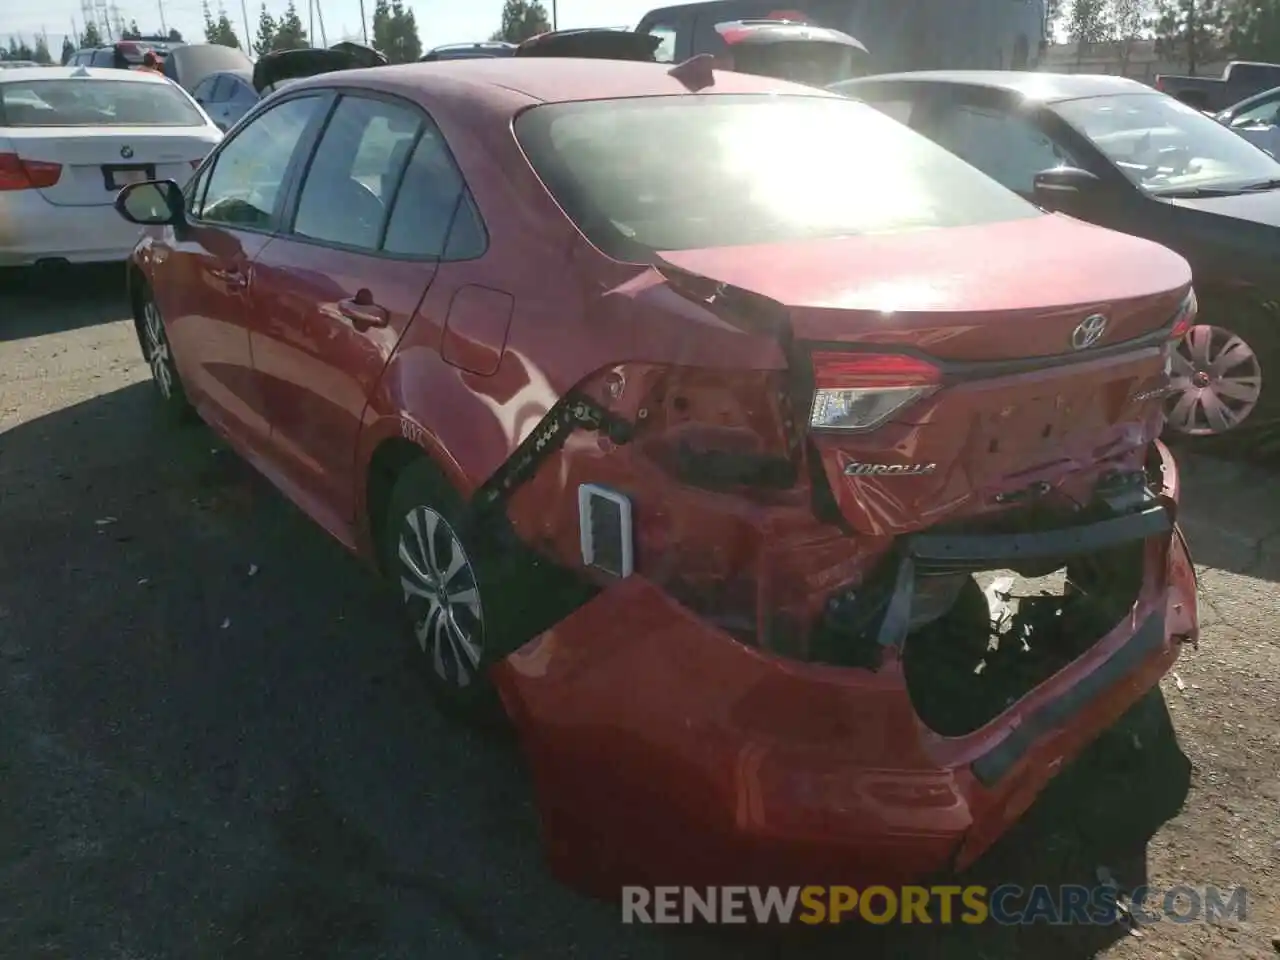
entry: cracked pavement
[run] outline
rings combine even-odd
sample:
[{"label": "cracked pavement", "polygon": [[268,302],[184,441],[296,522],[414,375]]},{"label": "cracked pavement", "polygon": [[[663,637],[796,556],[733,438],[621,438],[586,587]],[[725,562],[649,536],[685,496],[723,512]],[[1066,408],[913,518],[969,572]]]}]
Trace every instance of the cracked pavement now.
[{"label": "cracked pavement", "polygon": [[920,956],[1274,957],[1270,938],[1279,934],[1280,770],[1280,510],[1273,473],[1256,466],[1183,456],[1185,525],[1201,575],[1204,635],[1198,652],[1188,650],[1164,686],[1177,741],[1115,732],[1060,777],[1019,826],[974,871],[975,882],[1091,883],[1103,865],[1123,883],[1248,885],[1250,919],[1221,926],[1157,924],[1135,936],[1120,928],[853,929],[823,934],[752,935],[623,927],[614,906],[587,901],[553,883],[543,869],[529,784],[510,745],[448,724],[427,703],[376,582],[201,428],[176,432],[155,422],[147,377],[112,273],[79,275],[56,289],[0,288],[0,957],[86,960],[491,957],[765,958],[787,956],[799,941],[813,958],[906,949]]}]

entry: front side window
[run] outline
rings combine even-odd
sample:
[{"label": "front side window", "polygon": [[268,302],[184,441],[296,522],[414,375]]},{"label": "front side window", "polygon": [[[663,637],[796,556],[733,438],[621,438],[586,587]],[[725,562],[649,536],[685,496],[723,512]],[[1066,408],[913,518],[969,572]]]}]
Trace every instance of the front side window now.
[{"label": "front side window", "polygon": [[320,96],[309,96],[288,100],[259,115],[240,130],[219,152],[215,158],[203,199],[192,215],[203,222],[259,230],[271,229],[277,201],[293,155],[310,122],[325,100]]},{"label": "front side window", "polygon": [[1077,165],[1065,150],[1027,118],[999,110],[969,105],[959,105],[943,113],[928,132],[935,141],[1010,189],[1026,196],[1032,195],[1035,175],[1044,170],[1064,165]]},{"label": "front side window", "polygon": [[1280,124],[1280,98],[1275,98],[1258,104],[1235,115],[1231,120],[1231,127],[1237,127]]},{"label": "front side window", "polygon": [[1041,216],[1034,206],[932,142],[866,104],[840,98],[794,95],[701,95],[550,104],[529,109],[516,120],[515,133],[534,168],[563,209],[596,246],[616,259],[648,261],[656,251],[769,243],[980,224]]},{"label": "front side window", "polygon": [[152,126],[167,127],[206,125],[205,119],[181,90],[169,84],[120,80],[78,79],[33,80],[20,83],[7,83],[0,87],[0,118],[5,126],[16,127]]},{"label": "front side window", "polygon": [[293,231],[298,236],[370,250],[377,250],[393,195],[424,121],[420,113],[412,108],[372,99],[344,97],[334,112],[316,150],[302,186]]},{"label": "front side window", "polygon": [[1195,108],[1158,93],[1137,93],[1069,100],[1052,105],[1055,112],[1090,141],[1136,185],[1156,195],[1168,195],[1186,191],[1209,190],[1229,192],[1280,178],[1280,163],[1253,144]]}]

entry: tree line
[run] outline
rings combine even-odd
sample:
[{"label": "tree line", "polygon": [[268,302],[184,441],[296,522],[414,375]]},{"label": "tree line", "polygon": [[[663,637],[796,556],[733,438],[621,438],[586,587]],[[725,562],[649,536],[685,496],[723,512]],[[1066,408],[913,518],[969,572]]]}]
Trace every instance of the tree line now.
[{"label": "tree line", "polygon": [[1110,41],[1128,42],[1144,38],[1153,38],[1162,56],[1186,62],[1191,73],[1200,65],[1220,58],[1280,62],[1280,0],[1047,0],[1047,14],[1051,27],[1062,30],[1070,40],[1084,45]]},{"label": "tree line", "polygon": [[[370,43],[393,63],[415,62],[422,56],[423,50],[414,12],[403,0],[374,0]],[[281,17],[274,17],[262,3],[255,32],[250,44],[252,53],[259,57],[276,51],[309,47],[311,43],[294,1],[290,0]],[[537,0],[505,0],[499,28],[490,38],[516,43],[551,29],[545,4]],[[203,7],[205,42],[245,49],[233,21],[221,3],[214,9],[204,0]]]},{"label": "tree line", "polygon": [[[221,1],[213,8],[208,0],[202,0],[204,42],[247,50],[258,57],[277,51],[309,47],[311,42],[294,0],[289,1],[283,13],[277,17],[262,2],[254,35],[247,46],[239,36],[234,22]],[[414,12],[403,0],[374,0],[370,43],[393,63],[415,62],[424,54]],[[505,0],[499,27],[489,38],[517,43],[551,29],[547,8],[541,0]],[[0,48],[0,52],[7,59],[52,63],[53,59],[43,37],[37,37],[34,46],[29,46],[19,37],[10,37],[7,49]],[[90,22],[78,39],[78,48],[71,38],[64,38],[59,62],[66,63],[77,49],[101,46],[106,42],[98,25]],[[114,34],[120,40],[139,39],[143,36],[136,21],[116,24]],[[170,40],[180,41],[183,37],[177,30],[169,30]]]}]

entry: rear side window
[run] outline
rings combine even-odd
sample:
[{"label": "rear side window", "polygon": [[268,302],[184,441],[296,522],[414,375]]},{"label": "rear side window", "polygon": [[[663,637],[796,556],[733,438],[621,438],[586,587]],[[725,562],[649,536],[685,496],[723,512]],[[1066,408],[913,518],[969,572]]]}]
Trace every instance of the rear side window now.
[{"label": "rear side window", "polygon": [[574,222],[597,247],[617,259],[646,261],[657,251],[755,244],[981,224],[1041,216],[1040,210],[934,143],[865,104],[841,98],[795,96],[713,95],[640,98],[543,105],[526,110],[516,121],[515,132],[536,172]]},{"label": "rear side window", "polygon": [[649,35],[659,38],[660,44],[655,51],[654,55],[657,62],[669,63],[674,61],[678,34],[676,25],[668,23],[655,23],[649,27],[647,31]]},{"label": "rear side window", "polygon": [[53,79],[4,84],[0,89],[0,109],[5,125],[12,127],[145,126],[203,126],[207,121],[179,89],[169,84],[105,79]]},{"label": "rear side window", "polygon": [[482,255],[487,245],[487,238],[478,213],[463,180],[439,131],[432,125],[427,127],[414,150],[395,200],[382,249],[389,254],[424,258],[469,259]]},{"label": "rear side window", "polygon": [[396,187],[424,122],[416,110],[377,100],[345,96],[336,108],[318,144],[301,189],[293,232],[304,237],[373,251],[377,249]]}]

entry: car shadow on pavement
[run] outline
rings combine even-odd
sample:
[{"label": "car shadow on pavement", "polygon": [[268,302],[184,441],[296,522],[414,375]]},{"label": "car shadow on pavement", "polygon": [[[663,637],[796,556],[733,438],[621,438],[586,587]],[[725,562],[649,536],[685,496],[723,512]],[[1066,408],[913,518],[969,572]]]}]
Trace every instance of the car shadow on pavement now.
[{"label": "car shadow on pavement", "polygon": [[1280,580],[1280,502],[1275,486],[1276,468],[1240,459],[1228,459],[1182,454],[1178,459],[1182,486],[1180,523],[1186,535],[1196,565],[1267,580]]},{"label": "car shadow on pavement", "polygon": [[[854,927],[750,933],[623,926],[617,906],[588,901],[554,883],[544,869],[531,789],[511,744],[462,729],[431,708],[379,583],[203,429],[165,427],[152,414],[151,384],[141,382],[7,431],[0,463],[0,703],[0,898],[16,921],[0,926],[0,956],[169,956],[234,960],[299,957],[494,957],[773,958],[802,943],[811,956],[848,957],[850,949],[906,949],[922,956],[1085,958],[1127,933],[1124,927]],[[1063,773],[1017,827],[960,882],[1096,886],[1101,866],[1125,888],[1144,882],[1146,841],[1183,805],[1190,769],[1161,710],[1156,723],[1113,730]]]},{"label": "car shadow on pavement", "polygon": [[3,299],[4,310],[0,320],[0,343],[82,328],[125,318],[129,313],[124,264],[105,264],[34,270],[0,270],[0,295]]}]

